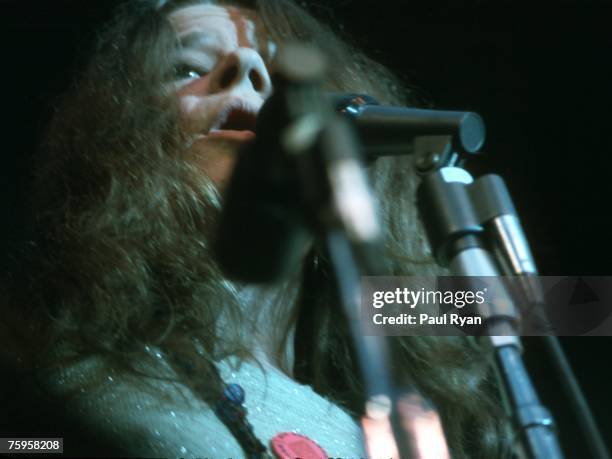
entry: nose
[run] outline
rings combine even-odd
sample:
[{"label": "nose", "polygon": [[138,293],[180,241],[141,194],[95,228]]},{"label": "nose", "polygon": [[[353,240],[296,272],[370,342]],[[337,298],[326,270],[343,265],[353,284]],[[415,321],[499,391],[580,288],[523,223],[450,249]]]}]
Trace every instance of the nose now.
[{"label": "nose", "polygon": [[218,67],[211,76],[210,89],[212,93],[242,89],[254,91],[259,94],[264,98],[271,94],[272,88],[270,76],[260,55],[254,50],[250,48],[239,48],[233,52],[226,55]]}]

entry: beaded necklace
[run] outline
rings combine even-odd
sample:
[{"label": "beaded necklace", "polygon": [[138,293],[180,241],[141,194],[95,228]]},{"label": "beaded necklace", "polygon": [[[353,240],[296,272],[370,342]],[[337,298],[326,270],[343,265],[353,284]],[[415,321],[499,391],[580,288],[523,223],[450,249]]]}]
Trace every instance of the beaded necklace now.
[{"label": "beaded necklace", "polygon": [[[302,459],[325,459],[329,457],[319,445],[306,436],[293,433],[278,433],[271,441],[271,447],[273,455],[269,454],[267,449],[256,436],[250,423],[247,418],[248,411],[244,405],[245,397],[245,391],[240,385],[233,383],[225,385],[221,397],[217,402],[214,408],[216,415],[230,431],[242,448],[248,459],[266,459],[275,457],[279,459],[294,459],[298,457]],[[217,376],[222,381],[217,371]]]},{"label": "beaded necklace", "polygon": [[[213,378],[214,385],[219,388],[217,400],[212,407],[217,417],[228,429],[239,444],[248,459],[294,459],[298,456],[302,459],[328,459],[328,455],[318,444],[306,436],[294,433],[284,432],[275,435],[271,441],[271,454],[266,446],[255,435],[252,424],[248,420],[248,411],[244,404],[245,400],[245,390],[238,384],[232,383],[226,385],[214,364],[209,375]],[[188,375],[192,376],[195,372],[195,367],[191,361],[178,353],[171,353],[172,361],[176,364]]]},{"label": "beaded necklace", "polygon": [[253,428],[247,417],[248,412],[244,405],[245,393],[242,387],[237,384],[226,384],[222,393],[221,399],[217,401],[214,410],[217,416],[230,431],[238,442],[249,459],[261,459],[266,457],[267,449],[254,434]]}]

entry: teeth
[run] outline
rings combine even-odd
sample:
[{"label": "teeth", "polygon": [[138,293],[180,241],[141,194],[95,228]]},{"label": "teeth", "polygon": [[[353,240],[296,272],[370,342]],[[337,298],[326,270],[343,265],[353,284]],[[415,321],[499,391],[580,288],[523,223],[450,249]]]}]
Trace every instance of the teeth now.
[{"label": "teeth", "polygon": [[234,103],[229,104],[220,111],[216,121],[213,124],[209,130],[210,133],[218,130],[255,130],[257,113],[258,109],[241,101],[234,101]]}]

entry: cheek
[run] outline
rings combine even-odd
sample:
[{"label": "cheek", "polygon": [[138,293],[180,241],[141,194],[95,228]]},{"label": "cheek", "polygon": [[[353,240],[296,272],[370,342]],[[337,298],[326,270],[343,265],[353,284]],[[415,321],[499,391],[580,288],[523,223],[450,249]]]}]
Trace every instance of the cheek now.
[{"label": "cheek", "polygon": [[209,84],[210,78],[208,74],[206,76],[189,80],[182,84],[180,86],[177,90],[178,96],[191,95],[201,95],[199,96],[207,95],[209,91]]},{"label": "cheek", "polygon": [[205,102],[202,97],[191,95],[184,95],[179,98],[181,125],[184,132],[189,134],[198,132],[198,126],[200,123],[201,113],[204,111],[202,106]]},{"label": "cheek", "polygon": [[210,115],[210,102],[204,87],[207,85],[206,78],[201,78],[191,83],[187,84],[179,89],[177,93],[179,100],[179,104],[183,129],[187,133],[194,133],[201,132],[203,125],[208,121],[206,116]]}]

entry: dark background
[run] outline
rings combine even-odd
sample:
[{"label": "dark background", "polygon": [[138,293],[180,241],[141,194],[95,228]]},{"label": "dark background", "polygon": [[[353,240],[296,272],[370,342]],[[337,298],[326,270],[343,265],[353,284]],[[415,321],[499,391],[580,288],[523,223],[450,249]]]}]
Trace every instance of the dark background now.
[{"label": "dark background", "polygon": [[[483,157],[473,161],[475,170],[497,172],[507,180],[541,271],[544,275],[611,275],[608,221],[611,181],[609,177],[611,144],[610,131],[612,35],[610,31],[611,4],[603,1],[560,1],[555,4],[473,0],[377,1],[340,0],[336,2],[306,2],[313,13],[326,22],[344,24],[343,31],[352,42],[405,77],[438,108],[478,111],[485,119],[489,133]],[[30,173],[29,159],[54,100],[69,84],[79,56],[87,50],[96,26],[108,18],[115,1],[88,0],[22,1],[1,1],[2,80],[4,120],[0,205],[3,213],[2,240],[5,245],[19,238]],[[566,338],[562,341],[608,443],[612,438],[612,402],[609,392],[608,338]],[[578,433],[579,427],[562,394],[539,341],[526,339],[526,358],[544,401],[555,413],[569,458],[590,458]]]}]

